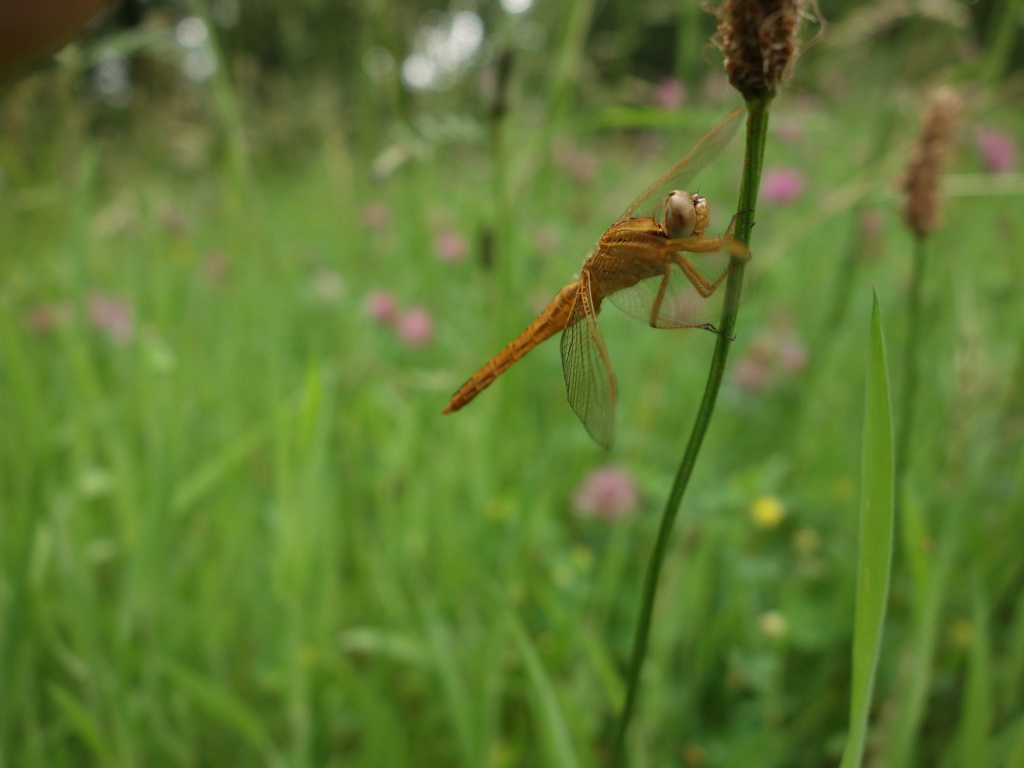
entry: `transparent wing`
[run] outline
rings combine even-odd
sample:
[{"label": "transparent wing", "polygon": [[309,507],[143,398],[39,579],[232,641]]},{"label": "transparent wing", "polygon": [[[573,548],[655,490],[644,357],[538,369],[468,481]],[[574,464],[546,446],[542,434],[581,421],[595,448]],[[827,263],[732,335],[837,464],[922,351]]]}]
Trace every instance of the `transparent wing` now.
[{"label": "transparent wing", "polygon": [[611,302],[621,310],[643,322],[658,328],[681,328],[699,326],[717,317],[720,313],[724,291],[714,290],[708,298],[700,294],[679,268],[673,266],[667,275],[643,280],[608,297]]},{"label": "transparent wing", "polygon": [[616,387],[607,350],[597,324],[596,309],[593,304],[589,285],[581,284],[573,310],[561,340],[561,354],[568,401],[592,438],[605,449],[610,449],[614,440],[614,422]]},{"label": "transparent wing", "polygon": [[[746,255],[746,248],[728,236],[718,238],[700,238],[664,239],[656,244],[648,244],[644,257],[630,260],[615,252],[627,247],[609,249],[608,258],[593,273],[593,279],[610,301],[625,312],[652,326],[662,328],[698,327],[718,315],[725,292],[721,288],[728,273],[732,255]],[[632,270],[614,269],[623,265],[633,265]]]},{"label": "transparent wing", "polygon": [[652,216],[660,218],[658,213],[668,193],[676,189],[686,189],[688,184],[707,164],[734,136],[742,121],[738,119],[743,112],[743,108],[737,108],[720,121],[717,125],[694,146],[688,154],[663,174],[625,210],[618,220],[619,221],[635,216]]}]

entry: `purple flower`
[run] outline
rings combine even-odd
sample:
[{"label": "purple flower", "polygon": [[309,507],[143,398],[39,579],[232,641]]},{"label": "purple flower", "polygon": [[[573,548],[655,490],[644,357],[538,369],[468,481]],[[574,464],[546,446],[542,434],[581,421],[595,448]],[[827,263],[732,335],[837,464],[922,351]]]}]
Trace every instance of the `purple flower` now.
[{"label": "purple flower", "polygon": [[657,86],[655,92],[655,99],[658,105],[665,109],[678,109],[682,107],[686,100],[687,93],[684,84],[675,78],[665,78]]},{"label": "purple flower", "polygon": [[787,144],[796,144],[803,138],[803,130],[800,124],[796,122],[783,122],[775,125],[775,135],[782,141]]},{"label": "purple flower", "polygon": [[806,347],[797,337],[794,337],[783,340],[778,349],[778,356],[781,367],[791,373],[797,373],[801,372],[806,368],[808,360],[808,352]]},{"label": "purple flower", "polygon": [[437,235],[434,240],[434,250],[438,258],[445,262],[456,263],[463,261],[468,253],[468,245],[465,239],[461,234],[450,231],[445,231]]},{"label": "purple flower", "polygon": [[28,326],[34,333],[46,334],[54,331],[57,327],[65,325],[72,319],[72,307],[67,302],[60,302],[51,304],[40,303],[31,308],[27,317]]},{"label": "purple flower", "polygon": [[982,126],[977,129],[975,135],[976,145],[984,166],[988,171],[999,173],[1013,171],[1017,166],[1019,153],[1016,142],[1010,135],[989,126]]},{"label": "purple flower", "polygon": [[401,313],[397,320],[395,331],[399,339],[409,347],[422,347],[428,345],[433,340],[433,323],[431,314],[424,307],[413,307]]},{"label": "purple flower", "polygon": [[790,167],[783,167],[767,170],[762,181],[762,191],[767,202],[771,204],[782,205],[791,203],[798,199],[803,193],[806,185],[804,175],[797,169]]},{"label": "purple flower", "polygon": [[374,320],[384,325],[391,325],[396,322],[398,314],[398,302],[391,292],[381,289],[369,291],[365,300],[366,313]]},{"label": "purple flower", "polygon": [[127,302],[101,294],[95,293],[89,297],[87,307],[89,322],[95,329],[105,332],[114,343],[121,345],[125,344],[133,338],[135,329],[133,310]]},{"label": "purple flower", "polygon": [[590,516],[610,521],[626,516],[635,510],[638,505],[638,490],[631,476],[625,469],[612,465],[607,465],[593,471],[585,477],[574,493],[573,503],[577,513],[582,516]]},{"label": "purple flower", "polygon": [[363,223],[367,228],[377,230],[385,228],[391,223],[391,210],[385,204],[378,202],[371,202],[364,206],[361,212],[361,216]]},{"label": "purple flower", "polygon": [[225,282],[230,268],[230,262],[225,252],[218,249],[214,249],[206,254],[201,266],[203,275],[211,286],[220,286]]},{"label": "purple flower", "polygon": [[593,153],[582,149],[568,141],[560,141],[553,147],[553,156],[555,164],[568,173],[573,180],[581,184],[589,184],[596,179],[598,171],[598,157]]},{"label": "purple flower", "polygon": [[702,83],[702,90],[706,98],[712,102],[716,103],[720,103],[726,100],[730,93],[731,89],[727,76],[723,69],[719,67],[711,70]]},{"label": "purple flower", "polygon": [[866,239],[871,240],[876,240],[881,237],[884,229],[884,219],[880,212],[876,209],[864,209],[860,214],[858,222],[859,228]]},{"label": "purple flower", "polygon": [[778,317],[773,321],[771,326],[756,336],[732,369],[731,378],[739,388],[751,394],[761,394],[776,385],[780,374],[796,375],[805,370],[808,363],[808,350],[786,317]]},{"label": "purple flower", "polygon": [[541,253],[545,255],[555,254],[561,246],[559,235],[553,226],[542,226],[534,229],[533,242],[534,247]]},{"label": "purple flower", "polygon": [[735,364],[732,370],[732,377],[738,387],[751,394],[757,394],[767,389],[773,380],[773,372],[771,362],[767,355],[762,350],[752,349]]}]

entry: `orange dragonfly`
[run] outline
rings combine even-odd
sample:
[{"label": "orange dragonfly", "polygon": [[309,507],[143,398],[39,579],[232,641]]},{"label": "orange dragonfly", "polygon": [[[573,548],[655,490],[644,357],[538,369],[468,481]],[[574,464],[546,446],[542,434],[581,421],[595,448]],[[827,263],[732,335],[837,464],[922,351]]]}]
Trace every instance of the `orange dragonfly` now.
[{"label": "orange dragonfly", "polygon": [[[535,320],[505,348],[477,371],[452,397],[442,413],[460,410],[531,349],[562,330],[561,358],[569,403],[592,438],[606,450],[613,444],[616,386],[607,350],[596,321],[604,298],[655,328],[701,328],[720,333],[711,323],[699,321],[708,317],[709,299],[727,276],[732,258],[745,261],[751,257],[746,246],[731,236],[732,223],[721,236],[706,235],[710,214],[707,200],[677,189],[682,180],[698,172],[734,135],[742,108],[727,115],[681,160],[660,177],[607,229],[587,258],[575,280],[562,288]],[[654,216],[660,206],[661,220]]]}]

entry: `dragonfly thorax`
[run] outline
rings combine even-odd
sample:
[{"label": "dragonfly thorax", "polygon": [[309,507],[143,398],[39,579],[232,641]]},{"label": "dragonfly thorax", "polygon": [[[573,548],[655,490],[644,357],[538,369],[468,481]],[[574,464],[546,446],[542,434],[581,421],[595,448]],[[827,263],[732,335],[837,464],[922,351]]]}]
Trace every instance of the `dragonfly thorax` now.
[{"label": "dragonfly thorax", "polygon": [[664,228],[667,235],[671,238],[683,238],[693,236],[701,237],[706,229],[709,217],[708,202],[697,194],[691,194],[684,191],[675,190],[668,194],[665,201],[665,211]]}]

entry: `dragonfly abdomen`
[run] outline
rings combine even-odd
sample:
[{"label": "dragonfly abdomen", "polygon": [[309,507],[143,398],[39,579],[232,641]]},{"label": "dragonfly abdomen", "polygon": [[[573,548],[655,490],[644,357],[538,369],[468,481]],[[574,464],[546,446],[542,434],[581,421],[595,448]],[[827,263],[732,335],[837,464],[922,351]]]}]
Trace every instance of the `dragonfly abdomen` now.
[{"label": "dragonfly abdomen", "polygon": [[449,413],[459,410],[474,398],[514,363],[520,359],[536,346],[565,328],[572,311],[579,285],[577,281],[563,287],[528,327],[502,350],[470,377],[451,398],[442,413]]}]

